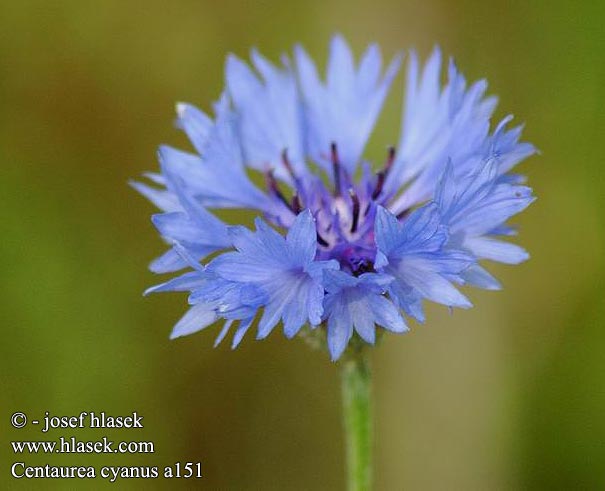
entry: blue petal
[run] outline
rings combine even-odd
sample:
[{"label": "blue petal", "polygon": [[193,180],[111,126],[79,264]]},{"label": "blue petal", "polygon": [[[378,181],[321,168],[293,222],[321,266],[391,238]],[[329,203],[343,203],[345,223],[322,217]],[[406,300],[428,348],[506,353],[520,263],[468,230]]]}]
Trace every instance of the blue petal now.
[{"label": "blue petal", "polygon": [[257,339],[264,339],[274,328],[284,315],[287,307],[293,303],[297,303],[298,290],[300,286],[294,277],[289,281],[284,278],[279,278],[272,284],[266,285],[270,298],[264,307],[264,311],[259,323]]},{"label": "blue petal", "polygon": [[161,292],[172,291],[188,291],[199,287],[205,280],[204,276],[198,271],[191,271],[161,284],[156,285],[147,289],[144,293],[144,295]]},{"label": "blue petal", "polygon": [[331,312],[328,319],[327,336],[327,341],[332,361],[336,361],[341,356],[353,334],[353,323],[349,311],[344,303],[337,301],[337,298],[328,296],[326,299],[325,311]]},{"label": "blue petal", "polygon": [[[375,226],[375,238],[378,249],[388,258],[414,253],[430,253],[438,251],[444,246],[448,237],[446,228],[441,225],[441,218],[436,204],[430,203],[413,211],[403,223],[400,223],[394,215],[382,207],[378,207]],[[385,259],[380,259],[381,265]]]},{"label": "blue petal", "polygon": [[[150,271],[159,274],[178,271],[188,266],[192,266],[194,269],[202,268],[198,261],[218,249],[214,245],[210,246],[191,243],[184,241],[177,247],[182,248],[180,252],[175,249],[174,243],[173,248],[167,251],[159,257],[152,261],[149,266]],[[186,260],[183,256],[183,250],[187,251],[188,258]],[[197,268],[193,264],[197,265]]]},{"label": "blue petal", "polygon": [[323,285],[327,292],[332,293],[337,293],[346,288],[358,286],[360,279],[342,271],[328,269],[324,271],[323,278],[324,278]]},{"label": "blue petal", "polygon": [[222,148],[217,148],[219,144],[213,140],[208,146],[204,159],[194,155],[166,146],[159,147],[159,159],[165,175],[172,175],[174,179],[180,179],[185,185],[187,192],[199,198],[203,205],[211,207],[230,208],[246,207],[261,209],[268,211],[272,210],[273,206],[268,197],[255,187],[245,173],[241,164],[241,158],[235,157],[232,151],[228,152],[223,152]]},{"label": "blue petal", "polygon": [[[350,311],[353,321],[355,330],[364,341],[369,344],[375,345],[376,331],[374,311],[369,310],[369,298],[362,298],[355,301],[351,301],[348,307]],[[368,296],[377,297],[376,295],[366,294]],[[357,294],[361,295],[361,291]]]},{"label": "blue petal", "polygon": [[518,264],[529,259],[529,254],[522,248],[516,245],[486,237],[477,237],[465,241],[465,245],[469,248],[470,251],[478,257],[508,264]]},{"label": "blue petal", "polygon": [[271,282],[264,282],[263,287],[269,297],[268,301],[265,305],[265,310],[259,324],[258,339],[266,337],[280,320],[284,319],[284,331],[287,337],[293,337],[309,318],[310,324],[319,324],[323,311],[322,303],[323,299],[323,287],[308,275],[301,274],[297,275],[289,275],[283,272],[281,277]]},{"label": "blue petal", "polygon": [[398,151],[398,158],[385,186],[387,191],[392,193],[414,180],[390,206],[391,211],[397,214],[433,196],[436,185],[448,161],[453,163],[454,171],[457,176],[468,174],[479,162],[494,159],[499,162],[499,173],[504,173],[521,160],[535,152],[533,146],[518,142],[521,129],[505,130],[507,118],[489,135],[490,119],[495,109],[497,100],[492,97],[484,97],[488,85],[482,79],[467,88],[465,79],[450,60],[448,84],[441,91],[440,82],[441,53],[436,49],[425,66],[421,78],[418,74],[418,62],[414,52],[410,57],[403,126]]},{"label": "blue petal", "polygon": [[468,176],[458,178],[454,176],[451,164],[447,167],[436,193],[436,200],[444,223],[448,225],[451,233],[457,233],[461,232],[469,236],[475,236],[484,234],[500,226],[509,218],[529,206],[534,200],[531,194],[531,189],[524,186],[512,185],[498,182],[498,161],[492,160],[485,163],[480,163],[478,169]]},{"label": "blue petal", "polygon": [[178,337],[185,336],[201,330],[209,326],[217,320],[217,316],[213,308],[206,304],[201,303],[193,306],[186,313],[177,323],[174,327],[169,339],[174,339]]},{"label": "blue petal", "polygon": [[214,344],[215,349],[223,340],[229,331],[234,321],[235,320],[227,320],[224,324],[221,330],[214,343]]},{"label": "blue petal", "polygon": [[398,310],[393,304],[393,303],[382,296],[375,295],[371,297],[370,305],[375,322],[391,332],[402,333],[409,330]]},{"label": "blue petal", "polygon": [[421,260],[411,257],[399,261],[397,268],[388,269],[387,272],[395,276],[397,281],[400,281],[413,288],[422,297],[441,304],[452,307],[466,308],[470,308],[472,305],[468,299],[462,294],[447,280],[442,275],[437,272],[431,271],[432,266],[429,261]]},{"label": "blue petal", "polygon": [[375,228],[375,240],[380,253],[382,254],[381,258],[376,259],[377,267],[385,266],[388,262],[386,255],[390,254],[398,245],[400,241],[400,233],[401,227],[399,222],[395,216],[382,207],[380,205],[377,210]]},{"label": "blue petal", "polygon": [[369,93],[376,85],[379,81],[380,73],[381,75],[382,59],[380,49],[377,44],[371,44],[361,58],[357,72],[358,82],[361,91]]},{"label": "blue petal", "polygon": [[200,157],[165,146],[160,147],[159,157],[163,173],[166,177],[170,177],[173,182],[179,180],[183,183],[183,188],[188,194],[199,198],[204,206],[232,208],[237,207],[246,207],[271,212],[275,207],[275,203],[252,183],[246,173],[242,158],[242,152],[233,114],[223,99],[217,106],[217,118],[209,133],[204,146],[204,154]]},{"label": "blue petal", "polygon": [[[477,257],[515,264],[528,258],[524,250],[514,245],[493,240],[486,236],[495,233],[510,234],[510,229],[503,224],[507,219],[529,206],[535,200],[528,187],[505,183],[498,178],[499,163],[493,160],[483,164],[471,175],[464,177],[455,177],[450,166],[446,169],[438,188],[436,198],[444,223],[448,226],[453,238],[452,245],[470,251]],[[483,280],[492,283],[491,287],[495,289],[497,285],[484,276]]]},{"label": "blue petal", "polygon": [[205,147],[213,124],[211,119],[204,113],[192,105],[184,103],[179,103],[176,105],[177,117],[176,125],[185,132],[198,153],[204,153]]},{"label": "blue petal", "polygon": [[282,153],[286,150],[291,165],[300,176],[307,173],[304,159],[302,117],[302,110],[294,75],[289,68],[282,70],[277,68],[253,49],[252,59],[255,66],[265,79],[261,82],[245,63],[233,56],[228,58],[226,69],[226,77],[228,86],[238,113],[238,128],[241,136],[246,165],[265,172],[270,168],[275,170],[275,176],[283,180],[291,181],[290,175],[282,160]]},{"label": "blue petal", "polygon": [[246,320],[242,320],[235,333],[232,342],[231,348],[234,349],[238,346],[251,325],[255,317],[253,317]]},{"label": "blue petal", "polygon": [[161,274],[170,272],[174,272],[182,269],[188,265],[172,248],[163,254],[159,257],[153,260],[149,265],[149,270],[157,274]]},{"label": "blue petal", "polygon": [[168,191],[154,188],[146,184],[135,181],[130,181],[129,184],[137,191],[144,196],[161,210],[168,211],[177,211],[181,209],[181,207],[176,196]]},{"label": "blue petal", "polygon": [[228,55],[225,70],[225,76],[229,93],[235,105],[240,106],[248,100],[256,95],[261,88],[260,82],[248,65],[234,55]]},{"label": "blue petal", "polygon": [[325,85],[319,79],[315,65],[306,53],[301,47],[297,47],[295,54],[302,94],[305,102],[305,119],[307,126],[307,150],[313,160],[330,171],[330,145],[336,143],[340,161],[351,175],[356,168],[379,113],[391,83],[398,70],[400,61],[397,57],[388,67],[382,80],[376,79],[369,85],[373,74],[376,70],[375,65],[380,65],[380,57],[376,47],[370,47],[364,58],[364,65],[372,69],[370,74],[355,70],[355,64],[349,47],[342,37],[336,35],[331,42],[330,55],[327,71],[327,81]]},{"label": "blue petal", "polygon": [[263,292],[262,304],[264,311],[259,322],[258,338],[265,338],[282,319],[284,323],[284,333],[289,337],[295,335],[306,321],[315,324],[320,322],[322,313],[323,289],[320,282],[322,270],[336,267],[336,263],[329,261],[313,261],[317,245],[314,219],[307,210],[298,215],[286,238],[282,236],[260,219],[256,219],[256,233],[242,227],[234,227],[230,229],[231,240],[237,251],[224,253],[215,258],[208,266],[208,271],[228,281],[235,282],[254,287]]},{"label": "blue petal", "polygon": [[430,204],[412,212],[401,225],[391,213],[383,209],[378,210],[375,229],[377,247],[382,255],[378,257],[378,270],[392,276],[396,279],[389,288],[390,293],[404,310],[419,311],[416,307],[407,307],[410,300],[416,303],[418,297],[427,299],[450,306],[468,308],[472,304],[449,282],[458,280],[461,273],[474,263],[473,257],[460,251],[444,248],[448,237],[435,204]]},{"label": "blue petal", "polygon": [[376,324],[394,332],[404,332],[407,328],[401,316],[394,305],[383,296],[383,292],[394,278],[376,273],[368,273],[355,277],[341,271],[324,271],[324,286],[328,293],[325,299],[325,310],[328,321],[328,343],[333,360],[337,359],[343,353],[354,329],[366,343],[374,344]]},{"label": "blue petal", "polygon": [[317,246],[317,235],[315,221],[310,211],[306,210],[299,214],[288,232],[286,239],[290,252],[294,258],[298,258],[304,264],[310,263],[315,257]]},{"label": "blue petal", "polygon": [[200,303],[204,303],[210,305],[223,317],[229,319],[246,319],[255,315],[258,309],[267,300],[265,294],[259,289],[256,286],[232,281],[227,281],[218,277],[214,276],[212,272],[208,272],[208,281],[193,289],[188,301],[193,304]]},{"label": "blue petal", "polygon": [[177,241],[194,245],[198,247],[204,247],[210,252],[230,246],[230,242],[224,225],[215,227],[209,220],[194,220],[184,213],[178,212],[153,215],[152,221],[163,237],[171,241]]},{"label": "blue petal", "polygon": [[353,55],[347,43],[341,35],[335,35],[332,39],[330,45],[330,52],[327,70],[327,85],[329,90],[335,93],[345,93],[352,90],[352,85],[355,75],[355,69]]},{"label": "blue petal", "polygon": [[478,265],[473,265],[460,274],[465,283],[469,285],[488,290],[500,290],[502,287],[498,280],[483,268]]}]

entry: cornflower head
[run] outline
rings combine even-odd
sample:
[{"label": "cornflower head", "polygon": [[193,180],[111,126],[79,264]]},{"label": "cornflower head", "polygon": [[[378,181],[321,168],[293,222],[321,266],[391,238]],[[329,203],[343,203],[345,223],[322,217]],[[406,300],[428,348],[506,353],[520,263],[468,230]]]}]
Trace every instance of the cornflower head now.
[{"label": "cornflower head", "polygon": [[[501,239],[516,232],[505,222],[535,200],[521,176],[509,173],[516,164],[536,151],[532,144],[520,142],[521,126],[509,128],[510,115],[492,127],[490,122],[498,100],[486,95],[487,84],[484,79],[469,85],[450,59],[447,69],[447,84],[441,85],[442,55],[436,48],[422,68],[413,50],[408,56],[402,127],[397,145],[387,148],[383,161],[374,167],[362,156],[401,60],[396,56],[383,72],[380,49],[372,44],[357,63],[342,36],[332,38],[325,80],[320,76],[313,61],[300,46],[295,47],[293,61],[285,55],[278,67],[253,49],[250,66],[231,54],[226,61],[226,89],[214,107],[214,119],[190,104],[177,104],[177,126],[190,138],[194,154],[163,145],[159,150],[160,172],[146,175],[154,185],[136,182],[132,185],[162,210],[151,219],[171,248],[149,266],[154,273],[185,272],[147,291],[188,291],[190,308],[173,329],[172,338],[199,331],[220,320],[224,321],[216,345],[233,329],[232,347],[236,346],[257,319],[257,338],[265,338],[280,323],[286,336],[294,338],[307,323],[312,330],[327,330],[327,344],[333,361],[339,359],[353,337],[373,345],[377,327],[399,334],[408,330],[405,316],[424,322],[423,301],[428,300],[450,307],[468,308],[472,305],[456,286],[469,285],[485,289],[500,289],[500,284],[482,265],[483,259],[515,265],[529,258],[523,248]],[[257,215],[254,230],[227,224],[209,211],[216,209],[249,209]]]}]

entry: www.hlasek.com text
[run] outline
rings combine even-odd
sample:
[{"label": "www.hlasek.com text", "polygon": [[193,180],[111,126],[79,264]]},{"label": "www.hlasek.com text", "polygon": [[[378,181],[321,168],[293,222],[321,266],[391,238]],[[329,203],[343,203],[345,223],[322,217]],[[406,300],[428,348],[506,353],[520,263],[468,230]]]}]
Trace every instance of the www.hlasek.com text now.
[{"label": "www.hlasek.com text", "polygon": [[94,453],[98,454],[105,453],[155,453],[154,443],[150,441],[125,441],[115,442],[105,437],[95,441],[82,441],[78,440],[74,437],[66,438],[60,436],[58,440],[48,441],[11,441],[11,445],[14,453],[30,453],[30,454],[43,453],[51,454],[58,453],[84,453],[89,454]]}]

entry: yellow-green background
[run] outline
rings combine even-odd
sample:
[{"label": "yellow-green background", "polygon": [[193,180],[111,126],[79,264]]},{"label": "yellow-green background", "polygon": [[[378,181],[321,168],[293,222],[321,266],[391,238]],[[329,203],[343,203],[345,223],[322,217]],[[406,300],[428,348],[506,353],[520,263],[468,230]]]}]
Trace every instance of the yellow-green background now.
[{"label": "yellow-green background", "polygon": [[[211,348],[217,328],[175,342],[167,339],[172,325],[185,309],[185,298],[176,294],[143,299],[141,291],[158,280],[145,267],[164,248],[148,219],[154,208],[127,186],[127,179],[157,168],[154,151],[159,143],[187,144],[172,126],[174,101],[185,100],[207,109],[221,91],[223,59],[229,51],[244,56],[253,45],[274,58],[300,40],[322,63],[331,32],[345,33],[358,54],[369,41],[379,41],[387,55],[414,45],[424,57],[436,43],[455,58],[468,78],[488,77],[491,92],[500,95],[499,117],[510,112],[526,125],[525,137],[543,152],[521,165],[539,200],[517,220],[521,241],[533,258],[519,267],[492,266],[506,288],[500,292],[468,291],[476,307],[449,315],[445,308],[429,307],[427,323],[404,336],[389,335],[372,354],[375,372],[377,490],[605,489],[605,303],[604,292],[605,158],[605,3],[553,1],[260,1],[4,1],[0,5],[0,317],[1,323],[0,488],[98,489],[104,482],[16,481],[9,477],[9,464],[18,459],[33,464],[158,465],[201,460],[205,474],[201,482],[121,480],[114,488],[127,489],[326,490],[344,488],[337,367],[299,341],[286,341],[277,331],[266,341],[256,342],[249,335],[237,351]],[[106,432],[115,440],[154,440],[155,455],[14,456],[7,441],[43,438],[37,428],[11,429],[8,416],[19,409],[35,416],[105,410],[120,415],[136,410],[144,415],[145,430]],[[377,157],[398,132],[402,76],[398,78],[368,155]],[[105,432],[69,430],[51,434],[93,439]]]}]

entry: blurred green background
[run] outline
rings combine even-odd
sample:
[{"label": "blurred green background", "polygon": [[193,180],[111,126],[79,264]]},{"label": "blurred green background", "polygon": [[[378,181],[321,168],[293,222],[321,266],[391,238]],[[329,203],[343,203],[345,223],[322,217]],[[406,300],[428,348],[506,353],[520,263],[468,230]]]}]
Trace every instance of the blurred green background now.
[{"label": "blurred green background", "polygon": [[[145,267],[164,248],[149,220],[153,207],[127,186],[128,179],[157,168],[154,151],[160,142],[186,147],[185,138],[172,128],[174,102],[184,100],[208,109],[221,90],[223,62],[228,51],[245,56],[252,45],[274,58],[300,40],[317,59],[324,61],[330,34],[342,31],[359,54],[369,41],[378,41],[387,55],[414,46],[425,57],[435,43],[453,55],[470,80],[486,76],[501,102],[498,117],[510,112],[527,124],[524,136],[543,151],[520,166],[540,199],[515,222],[532,259],[519,267],[491,266],[506,288],[500,292],[469,291],[476,308],[449,315],[445,308],[429,307],[427,324],[404,336],[390,336],[372,353],[375,372],[377,490],[605,489],[605,295],[604,252],[605,198],[603,136],[605,132],[605,2],[444,1],[204,1],[2,1],[0,11],[1,313],[4,335],[1,343],[0,488],[98,489],[104,482],[13,480],[9,474],[10,463],[70,465],[169,465],[175,462],[202,461],[204,474],[202,481],[119,480],[118,489],[333,490],[344,488],[338,371],[325,354],[310,351],[301,341],[286,341],[278,331],[262,343],[247,337],[239,350],[212,349],[216,328],[169,343],[170,327],[185,309],[185,298],[176,294],[143,299],[141,291],[158,280]],[[8,418],[17,409],[40,418],[45,410],[64,416],[92,410],[124,415],[135,410],[144,415],[145,429],[125,431],[68,430],[51,434],[91,439],[107,434],[115,440],[154,440],[155,455],[14,456],[7,441],[43,438],[37,428],[12,429]],[[398,135],[402,80],[399,75],[368,154],[375,157]]]}]

